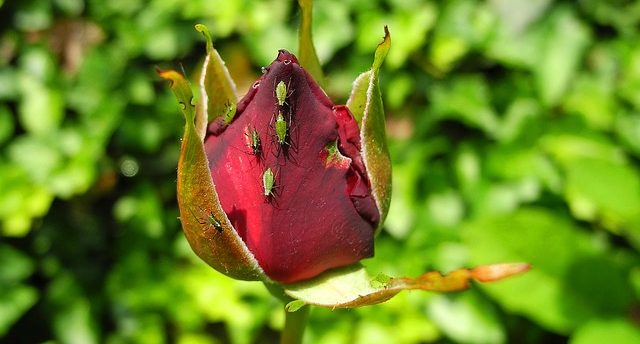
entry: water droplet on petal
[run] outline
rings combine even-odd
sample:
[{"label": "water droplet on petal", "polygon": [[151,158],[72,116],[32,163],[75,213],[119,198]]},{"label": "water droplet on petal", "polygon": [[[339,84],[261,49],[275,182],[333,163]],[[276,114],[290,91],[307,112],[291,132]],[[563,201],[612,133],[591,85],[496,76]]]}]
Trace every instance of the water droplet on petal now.
[{"label": "water droplet on petal", "polygon": [[256,81],[252,86],[253,89],[257,89],[260,85],[260,81]]}]

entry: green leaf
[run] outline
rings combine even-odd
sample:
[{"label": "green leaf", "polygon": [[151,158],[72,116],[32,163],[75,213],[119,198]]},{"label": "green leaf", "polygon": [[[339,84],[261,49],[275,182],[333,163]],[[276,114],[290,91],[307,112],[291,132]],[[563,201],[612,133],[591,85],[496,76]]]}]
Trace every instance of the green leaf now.
[{"label": "green leaf", "polygon": [[549,17],[541,49],[541,55],[534,68],[536,83],[543,102],[549,106],[556,105],[561,99],[573,78],[577,70],[584,51],[590,40],[589,34],[585,26],[573,12],[564,8],[560,8]]},{"label": "green leaf", "polygon": [[371,184],[373,195],[381,215],[379,230],[383,223],[389,209],[391,194],[391,163],[386,139],[385,126],[385,118],[378,76],[378,72],[389,50],[391,42],[389,31],[385,26],[385,35],[383,40],[376,49],[372,69],[363,73],[355,80],[351,94],[346,104],[360,125],[363,156]]},{"label": "green leaf", "polygon": [[603,320],[600,319],[589,322],[577,329],[571,337],[569,344],[593,344],[608,343],[627,344],[640,343],[640,329],[630,321],[622,318],[615,318],[617,319]]},{"label": "green leaf", "polygon": [[628,149],[634,153],[636,157],[640,157],[640,117],[637,113],[625,114],[618,114],[620,115],[616,118],[615,129],[616,133],[619,138],[625,145]]},{"label": "green leaf", "polygon": [[435,68],[437,74],[448,73],[455,65],[462,58],[483,38],[490,27],[483,23],[483,13],[479,11],[480,7],[477,2],[466,0],[455,0],[453,1],[448,1],[441,7],[441,11],[438,15],[438,21],[436,26],[429,45],[429,59]]},{"label": "green leaf", "polygon": [[548,11],[548,7],[553,3],[549,0],[495,0],[487,4],[496,16],[493,35],[489,40],[486,49],[486,54],[490,57],[511,66],[533,67],[538,61],[540,54],[539,46],[542,40],[543,32],[537,24],[542,16]]},{"label": "green leaf", "polygon": [[477,292],[468,292],[451,295],[438,295],[429,300],[427,311],[429,318],[433,319],[448,337],[459,343],[504,343],[506,339],[504,326],[500,320],[495,306],[490,301],[483,297]]},{"label": "green leaf", "polygon": [[512,264],[497,264],[477,267],[472,269],[464,269],[456,270],[444,275],[438,272],[428,272],[416,278],[393,278],[383,275],[379,275],[374,278],[369,277],[362,265],[355,265],[330,271],[312,280],[285,286],[286,294],[307,304],[330,308],[351,308],[377,304],[388,300],[404,290],[420,290],[438,292],[447,292],[463,290],[468,288],[471,280],[482,282],[492,282],[524,272],[529,268],[529,264],[516,263]]},{"label": "green leaf", "polygon": [[204,135],[206,124],[219,117],[223,117],[224,122],[228,124],[232,121],[235,115],[237,103],[236,87],[223,60],[213,46],[211,35],[204,24],[198,24],[194,27],[205,36],[207,55],[204,62],[200,79],[200,84],[201,98],[199,102],[200,111],[207,115],[196,119],[196,127],[201,135]]},{"label": "green leaf", "polygon": [[[191,247],[198,256],[215,269],[233,278],[247,280],[269,280],[266,276],[251,253],[230,223],[221,205],[212,180],[207,158],[204,151],[203,139],[196,130],[195,117],[195,108],[192,103],[192,93],[186,78],[174,71],[159,71],[160,76],[171,82],[171,88],[176,96],[186,120],[185,132],[182,141],[181,151],[178,166],[177,189],[180,218],[183,230]],[[215,225],[211,218],[215,219],[219,225]]]},{"label": "green leaf", "polygon": [[52,328],[58,341],[66,343],[85,343],[90,344],[98,342],[98,328],[95,316],[91,311],[91,304],[87,296],[85,296],[82,287],[76,278],[71,274],[65,271],[56,275],[54,279],[48,284],[45,296],[45,301],[51,308],[50,313],[52,313]]},{"label": "green leaf", "polygon": [[612,162],[618,164],[626,160],[624,153],[621,147],[614,144],[605,136],[601,135],[595,135],[588,133],[581,133],[573,131],[574,132],[552,133],[546,134],[539,140],[540,146],[544,152],[555,159],[562,165],[567,166],[577,159],[595,159]]},{"label": "green leaf", "polygon": [[492,217],[485,217],[469,223],[463,228],[463,239],[469,250],[472,264],[482,264],[497,261],[522,260],[532,264],[533,270],[520,278],[512,279],[499,284],[484,286],[484,290],[509,312],[527,316],[543,326],[557,332],[568,334],[582,322],[593,317],[609,316],[622,313],[632,302],[632,293],[628,278],[628,269],[603,255],[591,237],[574,226],[568,219],[543,209],[525,208],[512,214]]},{"label": "green leaf", "polygon": [[481,129],[493,137],[499,136],[500,124],[497,116],[490,103],[491,98],[490,87],[484,79],[476,75],[470,75],[450,79],[450,82],[444,82],[434,87],[429,92],[429,98],[433,100],[433,111],[439,119],[453,118],[473,127]]},{"label": "green leaf", "polygon": [[640,96],[637,91],[640,86],[640,48],[634,44],[629,44],[628,47],[629,51],[623,51],[622,57],[623,59],[622,69],[619,73],[620,80],[618,84],[620,96],[632,104],[636,111],[640,110]]},{"label": "green leaf", "polygon": [[[428,2],[424,3],[417,2],[413,3],[407,3],[406,7],[397,8],[395,12],[391,18],[387,18],[382,22],[387,22],[390,27],[396,32],[402,32],[402,35],[394,36],[394,49],[390,51],[386,62],[389,67],[393,69],[401,68],[413,54],[415,54],[424,44],[438,17],[438,11],[435,4]],[[362,29],[369,29],[365,25]],[[378,24],[376,20],[373,24]]]},{"label": "green leaf", "polygon": [[27,235],[31,229],[31,222],[33,218],[44,216],[48,210],[53,200],[54,196],[46,187],[39,183],[34,183],[32,177],[27,174],[23,167],[10,163],[0,165],[0,189],[3,190],[3,196],[0,200],[0,219],[2,219],[2,224],[0,231],[4,236],[14,236],[18,237]]},{"label": "green leaf", "polygon": [[25,254],[9,245],[4,244],[0,246],[0,261],[5,262],[0,267],[0,282],[5,283],[15,283],[20,281],[31,275],[33,273],[34,267],[33,261]]},{"label": "green leaf", "polygon": [[35,288],[18,283],[33,274],[34,265],[31,259],[25,254],[9,245],[4,244],[0,244],[0,261],[4,263],[0,267],[0,309],[3,309],[0,313],[0,338],[10,329],[12,324],[20,318],[38,299],[38,293]]},{"label": "green leaf", "polygon": [[38,299],[38,293],[36,289],[30,286],[26,286],[21,284],[10,286],[2,284],[0,287],[0,309],[3,309],[0,313],[0,338],[6,333],[8,332],[11,327],[29,308],[33,306]]},{"label": "green leaf", "polygon": [[22,125],[28,132],[39,135],[45,134],[57,129],[64,119],[64,98],[62,93],[57,89],[49,88],[40,83],[34,78],[24,78],[24,96],[18,107],[19,118]]},{"label": "green leaf", "polygon": [[611,128],[616,110],[613,95],[613,88],[610,81],[601,77],[596,77],[586,74],[578,76],[575,80],[575,85],[564,101],[565,111],[569,113],[575,113],[583,117],[586,122],[593,128],[604,130]]},{"label": "green leaf", "polygon": [[573,214],[577,219],[600,222],[604,227],[616,233],[620,233],[626,230],[635,230],[640,235],[640,197],[640,175],[628,165],[616,164],[604,160],[585,158],[569,161],[566,170],[566,186],[565,193]]},{"label": "green leaf", "polygon": [[308,71],[321,86],[324,84],[324,77],[319,59],[318,58],[312,37],[312,0],[297,0],[302,12],[302,16],[299,29],[299,50],[298,59],[302,67]]}]

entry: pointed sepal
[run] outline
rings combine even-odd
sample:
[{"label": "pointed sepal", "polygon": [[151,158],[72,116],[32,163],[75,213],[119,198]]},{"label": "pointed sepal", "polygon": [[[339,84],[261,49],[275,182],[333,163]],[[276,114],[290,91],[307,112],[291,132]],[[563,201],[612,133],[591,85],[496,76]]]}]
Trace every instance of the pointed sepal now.
[{"label": "pointed sepal", "polygon": [[157,71],[161,77],[170,81],[172,89],[179,103],[186,122],[178,165],[177,192],[182,228],[189,243],[195,253],[208,264],[217,270],[235,279],[269,281],[254,257],[230,223],[220,204],[212,179],[204,149],[202,138],[196,129],[195,122],[196,109],[193,103],[193,95],[188,81],[180,74],[174,71],[162,71]]},{"label": "pointed sepal", "polygon": [[525,272],[530,268],[529,264],[523,263],[507,263],[482,266],[470,269],[461,269],[453,271],[445,275],[435,271],[426,273],[416,278],[393,278],[381,274],[372,278],[366,272],[363,266],[355,265],[328,272],[310,281],[285,286],[285,293],[296,300],[289,302],[287,309],[296,309],[305,304],[329,308],[351,308],[376,304],[385,302],[404,290],[419,290],[435,292],[451,292],[463,290],[469,288],[471,281],[482,282],[493,282]]},{"label": "pointed sepal", "polygon": [[347,102],[347,106],[351,111],[360,126],[363,157],[372,187],[372,191],[380,213],[380,224],[384,223],[389,208],[391,195],[391,162],[386,141],[385,118],[379,82],[378,73],[390,47],[391,41],[388,29],[385,25],[385,35],[383,40],[376,49],[372,68],[368,71],[361,74],[354,82],[351,94]]},{"label": "pointed sepal", "polygon": [[324,86],[324,77],[320,62],[316,52],[312,37],[312,0],[297,0],[302,12],[299,30],[299,45],[298,60],[301,66],[306,69],[321,86]]},{"label": "pointed sepal", "polygon": [[227,124],[231,123],[236,113],[238,99],[236,93],[236,86],[224,62],[217,51],[213,46],[211,35],[206,26],[202,24],[196,24],[195,29],[204,35],[206,42],[206,55],[199,82],[201,92],[196,125],[199,134],[204,137],[207,123],[211,123],[219,117]]}]

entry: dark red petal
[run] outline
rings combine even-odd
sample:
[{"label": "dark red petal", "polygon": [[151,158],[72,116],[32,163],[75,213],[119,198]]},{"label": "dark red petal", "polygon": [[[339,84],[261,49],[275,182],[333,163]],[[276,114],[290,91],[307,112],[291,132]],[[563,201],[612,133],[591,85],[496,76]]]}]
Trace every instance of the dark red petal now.
[{"label": "dark red petal", "polygon": [[352,162],[348,176],[348,192],[357,211],[363,218],[371,223],[376,227],[380,219],[380,214],[371,193],[371,187],[367,177],[363,159],[360,153],[361,146],[359,129],[356,120],[346,106],[339,105],[334,107],[334,113],[338,123],[339,143],[339,147],[342,154],[350,158]]},{"label": "dark red petal", "polygon": [[[234,226],[268,276],[277,281],[289,283],[311,278],[328,269],[351,264],[373,255],[373,234],[379,220],[378,211],[372,198],[360,152],[359,130],[356,123],[346,107],[335,107],[327,96],[298,64],[295,56],[281,50],[278,57],[238,105],[238,111],[233,122],[227,126],[211,123],[204,142],[214,182],[223,207]],[[275,130],[275,115],[281,110],[288,125],[289,145],[281,146],[277,141]],[[275,175],[276,184],[273,196],[264,197],[262,175],[267,168],[271,168]],[[255,156],[249,144],[247,132],[256,129],[260,137],[262,149],[260,156]],[[289,91],[287,101],[283,108],[278,106],[275,91],[278,81],[284,81]],[[340,153],[349,159],[341,158],[340,163],[327,163],[327,148],[336,143]]]}]

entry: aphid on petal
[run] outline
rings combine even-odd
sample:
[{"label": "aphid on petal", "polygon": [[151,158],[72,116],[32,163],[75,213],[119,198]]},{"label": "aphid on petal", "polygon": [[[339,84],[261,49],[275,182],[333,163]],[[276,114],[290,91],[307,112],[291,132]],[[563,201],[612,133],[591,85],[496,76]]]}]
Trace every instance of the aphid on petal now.
[{"label": "aphid on petal", "polygon": [[279,106],[283,106],[285,103],[288,96],[288,91],[287,87],[283,81],[281,81],[277,84],[276,89],[276,94],[278,105]]},{"label": "aphid on petal", "polygon": [[247,131],[249,131],[244,134],[246,135],[248,140],[249,140],[248,145],[250,149],[251,147],[252,153],[252,154],[259,157],[261,154],[262,149],[261,140],[259,135],[256,129],[254,128],[247,127]]},{"label": "aphid on petal", "polygon": [[278,112],[278,113],[275,124],[275,128],[276,132],[277,140],[280,145],[284,145],[287,144],[286,139],[287,139],[288,131],[288,127],[287,123],[284,119],[282,112]]},{"label": "aphid on petal", "polygon": [[267,168],[264,172],[262,177],[263,181],[264,196],[266,197],[270,197],[274,196],[275,180],[275,178],[271,168]]}]

